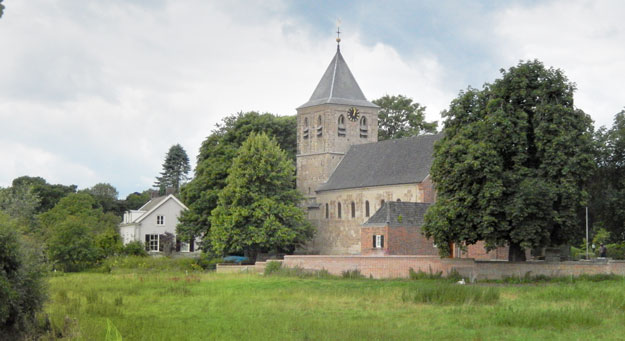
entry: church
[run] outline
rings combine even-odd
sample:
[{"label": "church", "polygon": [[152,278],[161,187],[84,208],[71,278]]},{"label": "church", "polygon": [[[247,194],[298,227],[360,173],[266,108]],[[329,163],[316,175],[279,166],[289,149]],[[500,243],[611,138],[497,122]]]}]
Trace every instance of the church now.
[{"label": "church", "polygon": [[[340,51],[340,39],[337,37],[337,50],[309,100],[297,108],[297,188],[304,196],[308,218],[316,229],[314,238],[302,252],[309,254],[336,255],[438,255],[437,246],[420,234],[426,209],[436,200],[436,193],[429,173],[433,158],[433,145],[442,135],[424,135],[378,142],[378,106],[368,101],[350,70]],[[503,249],[486,253],[482,245],[471,245],[464,253],[455,247],[453,257],[468,257],[486,259],[498,259],[507,258],[507,251]]]}]

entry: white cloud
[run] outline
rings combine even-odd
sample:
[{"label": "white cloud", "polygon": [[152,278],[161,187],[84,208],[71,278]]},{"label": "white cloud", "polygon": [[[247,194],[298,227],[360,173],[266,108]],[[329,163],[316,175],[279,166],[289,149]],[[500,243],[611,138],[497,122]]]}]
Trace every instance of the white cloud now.
[{"label": "white cloud", "polygon": [[622,77],[625,73],[625,32],[622,15],[625,11],[625,3],[621,1],[575,1],[561,0],[538,4],[533,7],[514,7],[506,9],[497,15],[498,19],[495,29],[497,49],[505,65],[515,65],[519,59],[539,59],[547,65],[562,69],[570,80],[577,84],[576,105],[592,116],[597,127],[604,125],[611,126],[614,114],[624,107]]},{"label": "white cloud", "polygon": [[[0,140],[0,153],[13,162],[0,175],[0,184],[8,184],[13,178],[23,175],[43,176],[49,181],[90,186],[98,182],[108,182],[117,187],[122,196],[150,187],[161,166],[164,155],[171,145],[180,142],[194,161],[201,142],[225,115],[252,110],[293,115],[296,108],[308,99],[334,53],[335,45],[331,29],[324,39],[314,39],[306,28],[288,17],[281,1],[238,4],[205,1],[165,2],[142,5],[121,1],[102,2],[33,0],[12,3],[1,23],[0,46],[13,46],[0,55],[0,86],[0,114],[6,134]],[[415,99],[428,107],[435,117],[445,102],[445,95],[437,90],[441,69],[433,56],[420,56],[404,59],[388,46],[364,47],[356,33],[344,40],[344,55],[369,100],[387,93],[420,94]]]}]

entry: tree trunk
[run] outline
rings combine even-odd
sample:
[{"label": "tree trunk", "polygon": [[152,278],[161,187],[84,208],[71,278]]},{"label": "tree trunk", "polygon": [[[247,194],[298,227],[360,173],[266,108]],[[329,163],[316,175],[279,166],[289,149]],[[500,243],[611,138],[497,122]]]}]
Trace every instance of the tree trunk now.
[{"label": "tree trunk", "polygon": [[526,258],[525,251],[519,244],[510,242],[508,260],[510,262],[525,262]]}]

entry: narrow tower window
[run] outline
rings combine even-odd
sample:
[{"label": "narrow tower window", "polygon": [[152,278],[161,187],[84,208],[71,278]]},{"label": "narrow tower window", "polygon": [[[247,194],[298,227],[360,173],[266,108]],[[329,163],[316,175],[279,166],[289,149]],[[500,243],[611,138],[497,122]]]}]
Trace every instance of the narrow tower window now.
[{"label": "narrow tower window", "polygon": [[369,201],[366,201],[365,204],[365,216],[368,217],[370,216],[370,208]]},{"label": "narrow tower window", "polygon": [[327,202],[325,205],[325,218],[328,219],[329,219],[329,206]]},{"label": "narrow tower window", "polygon": [[363,138],[367,138],[368,136],[368,131],[367,120],[365,116],[362,116],[360,122],[360,137]]},{"label": "narrow tower window", "polygon": [[323,134],[322,118],[320,114],[318,117],[317,124],[317,137],[321,137]]},{"label": "narrow tower window", "polygon": [[345,120],[343,115],[340,115],[338,119],[338,136],[341,137],[345,137],[346,135]]},{"label": "narrow tower window", "polygon": [[309,135],[309,126],[308,119],[306,118],[304,118],[304,122],[303,137],[304,139],[308,139]]},{"label": "narrow tower window", "polygon": [[339,203],[341,202],[337,203],[337,217],[340,219],[342,217],[341,210],[341,203]]},{"label": "narrow tower window", "polygon": [[351,217],[354,218],[355,218],[355,204],[352,200],[351,205]]}]

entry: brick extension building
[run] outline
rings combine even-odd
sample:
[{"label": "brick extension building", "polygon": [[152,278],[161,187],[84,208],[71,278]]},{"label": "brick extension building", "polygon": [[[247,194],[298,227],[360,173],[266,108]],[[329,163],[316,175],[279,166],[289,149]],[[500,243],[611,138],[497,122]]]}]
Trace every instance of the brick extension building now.
[{"label": "brick extension building", "polygon": [[[316,228],[315,237],[302,252],[310,254],[344,255],[349,254],[415,254],[432,255],[437,254],[436,248],[419,233],[427,205],[434,202],[436,195],[429,174],[432,162],[433,146],[441,135],[428,135],[378,142],[378,106],[368,101],[354,78],[337,45],[337,51],[314,91],[309,101],[297,108],[297,188],[305,196],[309,219]],[[480,254],[480,258],[500,258],[499,253],[485,253],[481,245],[469,249],[469,256]],[[383,247],[373,247],[376,242],[374,238],[378,238],[378,246],[384,243]],[[383,226],[387,217],[391,218],[390,224]],[[398,222],[400,216],[406,221]]]}]

